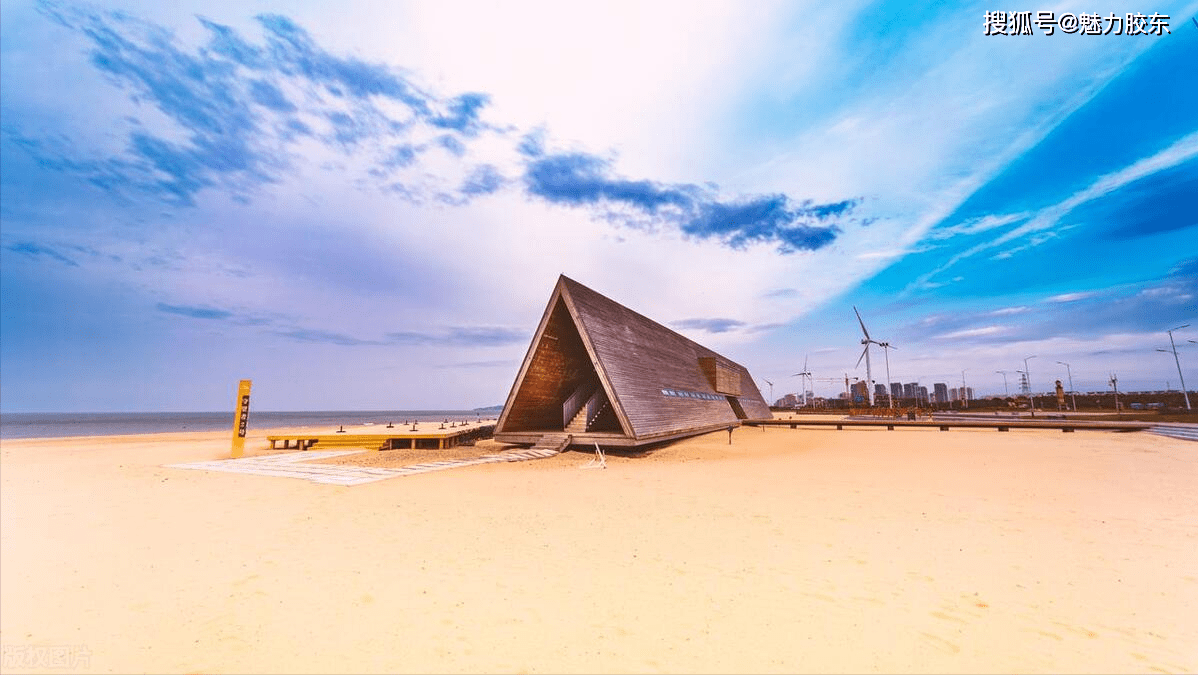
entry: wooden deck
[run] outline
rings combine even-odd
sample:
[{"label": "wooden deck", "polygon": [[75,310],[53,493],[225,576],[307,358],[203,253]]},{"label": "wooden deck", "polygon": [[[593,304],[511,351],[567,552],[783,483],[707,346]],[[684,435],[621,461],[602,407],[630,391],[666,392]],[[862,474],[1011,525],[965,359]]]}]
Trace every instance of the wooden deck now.
[{"label": "wooden deck", "polygon": [[[665,433],[649,437],[635,439],[616,432],[590,432],[570,433],[570,446],[581,446],[588,447],[596,444],[606,448],[631,448],[654,444],[737,427],[737,424],[721,424]],[[532,445],[547,434],[563,433],[563,431],[552,429],[515,432],[497,432],[494,436],[495,440],[506,443]]]},{"label": "wooden deck", "polygon": [[322,450],[334,448],[354,447],[375,450],[410,449],[440,449],[451,448],[469,441],[492,436],[495,424],[493,420],[460,423],[422,422],[415,425],[374,426],[367,427],[357,426],[345,431],[331,430],[315,432],[305,431],[267,436],[271,448],[307,450],[316,447]]},{"label": "wooden deck", "polygon": [[841,430],[847,427],[884,427],[890,430],[907,427],[928,428],[937,428],[941,431],[948,431],[952,428],[995,429],[1003,433],[1014,429],[1058,429],[1065,433],[1083,430],[1126,432],[1141,431],[1154,427],[1152,423],[1131,421],[1125,422],[1061,420],[1019,420],[1005,419],[983,420],[958,420],[842,419],[797,419],[774,419],[744,420],[743,425],[756,427],[779,426],[795,429],[800,426],[831,427]]}]

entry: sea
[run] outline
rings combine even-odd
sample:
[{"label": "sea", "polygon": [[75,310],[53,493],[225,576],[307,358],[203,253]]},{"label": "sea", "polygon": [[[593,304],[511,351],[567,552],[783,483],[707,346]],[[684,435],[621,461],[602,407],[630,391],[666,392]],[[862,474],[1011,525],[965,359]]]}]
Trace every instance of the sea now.
[{"label": "sea", "polygon": [[[124,413],[10,413],[0,413],[0,439],[72,437],[228,430],[232,432],[234,421],[233,412],[146,412]],[[489,408],[472,410],[343,411],[286,412],[250,411],[249,429],[325,426],[363,427],[411,422],[474,421],[498,418],[500,409]]]}]

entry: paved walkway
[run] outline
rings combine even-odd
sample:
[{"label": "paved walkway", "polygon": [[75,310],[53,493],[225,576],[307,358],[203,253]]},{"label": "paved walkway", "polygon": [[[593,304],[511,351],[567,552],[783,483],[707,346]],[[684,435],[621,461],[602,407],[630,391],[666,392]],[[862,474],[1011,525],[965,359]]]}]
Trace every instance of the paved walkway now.
[{"label": "paved walkway", "polygon": [[1198,424],[1180,423],[1173,423],[1171,424],[1160,424],[1149,429],[1149,432],[1159,435],[1186,440],[1198,441]]},{"label": "paved walkway", "polygon": [[521,461],[551,457],[561,451],[534,449],[521,449],[486,455],[477,458],[436,461],[395,468],[379,468],[312,463],[317,460],[364,452],[360,450],[338,451],[305,451],[264,456],[169,465],[168,468],[190,469],[306,479],[318,483],[349,486],[363,484],[391,478],[480,464]]}]

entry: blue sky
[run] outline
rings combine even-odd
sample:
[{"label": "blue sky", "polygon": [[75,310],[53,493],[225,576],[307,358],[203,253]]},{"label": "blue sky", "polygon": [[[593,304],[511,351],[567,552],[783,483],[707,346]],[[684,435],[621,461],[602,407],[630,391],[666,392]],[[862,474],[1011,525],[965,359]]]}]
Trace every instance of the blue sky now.
[{"label": "blue sky", "polygon": [[[1056,12],[1169,14],[1165,35],[984,35],[985,5],[959,3],[674,3],[638,4],[506,3],[446,7],[436,3],[113,2],[100,5],[0,0],[0,409],[7,411],[219,410],[229,407],[238,378],[253,378],[258,410],[469,408],[503,402],[557,275],[563,273],[746,364],[767,395],[795,391],[805,357],[823,396],[844,388],[823,378],[863,377],[855,304],[876,338],[891,341],[891,380],[967,384],[982,392],[1001,392],[1028,355],[1035,387],[1047,390],[1069,362],[1077,390],[1100,390],[1114,371],[1123,389],[1178,387],[1165,329],[1198,321],[1198,29],[1198,3],[1059,5]],[[1176,333],[1188,385],[1198,386],[1198,327]],[[874,380],[885,381],[881,354],[875,354]]]}]

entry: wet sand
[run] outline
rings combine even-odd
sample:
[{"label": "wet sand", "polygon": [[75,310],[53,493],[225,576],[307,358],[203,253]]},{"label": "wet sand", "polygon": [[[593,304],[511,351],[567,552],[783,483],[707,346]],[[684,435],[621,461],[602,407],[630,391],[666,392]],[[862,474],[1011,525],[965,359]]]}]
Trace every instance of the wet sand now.
[{"label": "wet sand", "polygon": [[[0,444],[0,630],[5,672],[1010,672],[1194,672],[1198,663],[1198,444],[1139,433],[1011,431],[743,429],[691,439],[639,456],[609,456],[607,470],[582,470],[586,452],[521,463],[474,466],[345,488],[281,478],[171,469],[163,465],[226,457],[229,443],[225,432],[7,441]],[[264,452],[266,431],[252,433],[248,449]]]}]

